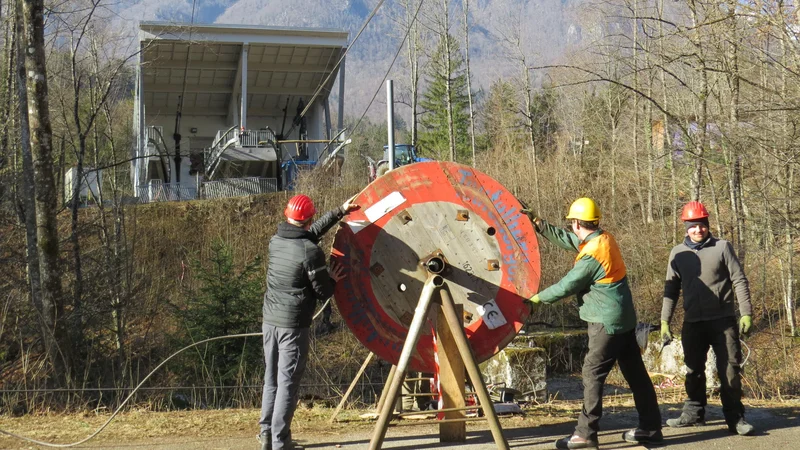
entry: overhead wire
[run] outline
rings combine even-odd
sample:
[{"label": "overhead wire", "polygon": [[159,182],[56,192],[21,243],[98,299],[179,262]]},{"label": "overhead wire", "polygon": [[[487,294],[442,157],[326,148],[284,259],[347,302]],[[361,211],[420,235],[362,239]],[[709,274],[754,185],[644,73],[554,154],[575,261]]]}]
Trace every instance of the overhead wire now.
[{"label": "overhead wire", "polygon": [[[318,87],[312,97],[298,116],[298,119],[304,117],[310,108],[314,101],[330,80],[334,73],[336,73],[340,65],[359,38],[385,1],[386,0],[380,0],[376,6],[375,6],[354,38],[350,43],[332,69]],[[296,120],[292,125],[286,135],[287,136],[291,134],[295,127],[295,123],[300,122]]]},{"label": "overhead wire", "polygon": [[401,52],[411,30],[411,25],[416,21],[424,0],[420,0],[419,4],[412,19],[409,23],[405,34],[391,63],[382,79],[382,80],[364,111],[354,127],[351,130],[351,139],[354,134],[355,136],[356,131],[368,112],[379,92],[380,92],[394,65]]}]

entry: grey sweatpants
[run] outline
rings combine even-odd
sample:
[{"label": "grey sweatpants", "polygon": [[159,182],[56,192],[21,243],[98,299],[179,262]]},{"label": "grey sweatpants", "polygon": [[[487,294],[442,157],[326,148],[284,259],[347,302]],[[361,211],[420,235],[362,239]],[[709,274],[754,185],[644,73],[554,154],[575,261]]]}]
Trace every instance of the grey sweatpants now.
[{"label": "grey sweatpants", "polygon": [[305,370],[309,346],[309,328],[281,328],[262,323],[265,366],[264,386],[262,397],[262,407],[260,423],[261,434],[272,440],[272,450],[281,450],[292,447],[291,432],[291,424],[297,404],[300,382]]}]

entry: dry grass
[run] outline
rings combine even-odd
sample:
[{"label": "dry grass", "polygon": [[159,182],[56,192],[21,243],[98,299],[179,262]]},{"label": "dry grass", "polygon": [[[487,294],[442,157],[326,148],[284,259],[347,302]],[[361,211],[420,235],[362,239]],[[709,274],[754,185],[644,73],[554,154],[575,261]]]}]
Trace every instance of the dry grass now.
[{"label": "dry grass", "polygon": [[[95,439],[89,442],[93,445],[109,445],[124,442],[140,442],[144,440],[190,436],[194,438],[237,438],[254,436],[258,429],[259,410],[254,409],[228,409],[167,412],[156,412],[137,410],[119,415],[114,422]],[[83,439],[104,423],[110,414],[89,412],[81,414],[41,414],[29,415],[19,418],[0,417],[0,429],[48,442],[67,443]],[[359,415],[369,410],[344,410],[332,426],[328,422],[332,412],[332,408],[307,408],[300,406],[293,422],[293,430],[297,435],[316,436],[341,436],[371,431],[375,421],[359,419]],[[525,415],[502,418],[503,428],[519,428],[562,423],[574,421],[581,408],[581,400],[553,401],[525,408]],[[800,415],[800,400],[789,400],[780,402],[746,399],[746,407],[769,409],[772,414],[791,417]],[[635,411],[632,396],[623,394],[604,397],[604,407],[609,413]],[[31,448],[22,441],[0,435],[0,449]],[[662,396],[659,400],[661,405],[677,406],[679,395]],[[471,424],[470,428],[481,428],[483,424]],[[718,401],[710,402],[719,405]]]}]

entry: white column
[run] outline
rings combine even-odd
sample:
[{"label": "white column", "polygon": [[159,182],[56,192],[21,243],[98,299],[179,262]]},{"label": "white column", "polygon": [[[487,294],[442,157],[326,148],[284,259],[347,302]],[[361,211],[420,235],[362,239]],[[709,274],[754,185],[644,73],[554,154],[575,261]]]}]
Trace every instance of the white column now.
[{"label": "white column", "polygon": [[[345,59],[342,59],[339,69],[339,96],[338,100],[339,102],[338,109],[337,128],[338,126],[337,132],[343,130],[344,105],[345,83]],[[344,139],[344,135],[340,138]]]},{"label": "white column", "polygon": [[387,155],[388,159],[389,170],[393,170],[395,168],[394,137],[394,122],[393,117],[394,113],[393,102],[394,104],[393,95],[393,80],[386,80],[387,105],[387,109],[388,151]]},{"label": "white column", "polygon": [[241,64],[241,97],[240,102],[241,106],[240,115],[240,125],[241,129],[247,129],[246,121],[247,117],[247,89],[248,83],[247,79],[248,69],[248,50],[249,44],[245,42],[242,47]]},{"label": "white column", "polygon": [[143,182],[140,178],[143,171],[143,167],[147,167],[148,159],[144,157],[145,153],[145,149],[148,143],[145,137],[145,132],[146,126],[145,119],[144,96],[143,88],[144,86],[144,81],[142,65],[144,60],[144,52],[140,52],[139,59],[139,63],[137,67],[137,90],[136,107],[138,108],[137,139],[137,150],[134,156],[137,158],[134,162],[134,177],[135,179],[133,187],[135,196],[137,186]]}]

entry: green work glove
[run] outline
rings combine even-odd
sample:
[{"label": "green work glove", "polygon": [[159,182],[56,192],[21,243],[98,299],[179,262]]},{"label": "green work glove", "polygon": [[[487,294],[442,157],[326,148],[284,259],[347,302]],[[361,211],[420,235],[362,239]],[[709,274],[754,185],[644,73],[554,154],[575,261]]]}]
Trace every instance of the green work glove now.
[{"label": "green work glove", "polygon": [[527,216],[531,221],[535,221],[537,219],[537,215],[533,212],[533,210],[525,208],[520,211]]},{"label": "green work glove", "polygon": [[666,341],[674,339],[673,338],[672,334],[669,328],[669,323],[666,321],[661,320],[661,331],[660,333],[662,341]]},{"label": "green work glove", "polygon": [[523,201],[518,199],[522,207],[522,208],[520,212],[526,215],[531,221],[535,221],[537,217],[534,211],[530,208],[529,207],[526,202]]},{"label": "green work glove", "polygon": [[530,302],[534,304],[540,304],[541,302],[541,301],[538,294],[535,295],[529,299]]},{"label": "green work glove", "polygon": [[746,315],[741,317],[739,324],[740,332],[741,334],[746,335],[748,334],[752,325],[752,317],[748,315]]}]

